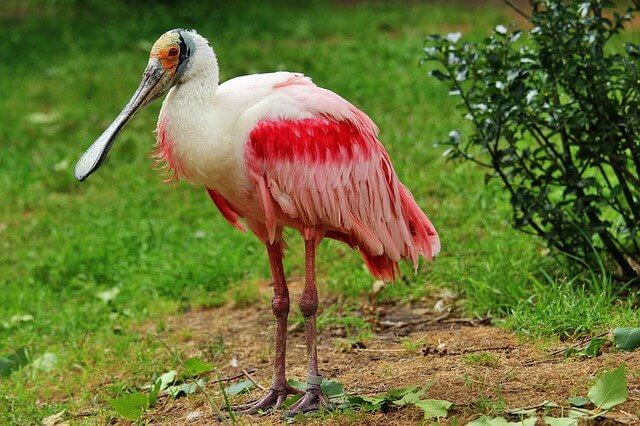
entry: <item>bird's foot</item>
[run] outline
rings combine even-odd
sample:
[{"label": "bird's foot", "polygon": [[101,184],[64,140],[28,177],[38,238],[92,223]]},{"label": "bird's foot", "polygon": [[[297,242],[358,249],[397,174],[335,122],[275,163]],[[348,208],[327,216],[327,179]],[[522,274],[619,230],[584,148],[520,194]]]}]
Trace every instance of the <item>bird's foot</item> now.
[{"label": "bird's foot", "polygon": [[240,414],[252,414],[261,411],[277,410],[282,406],[288,395],[297,394],[302,394],[303,392],[289,385],[286,385],[282,388],[278,389],[270,388],[267,394],[258,400],[249,403],[233,406],[230,408],[234,411]]},{"label": "bird's foot", "polygon": [[306,393],[283,415],[286,417],[293,417],[299,413],[304,413],[312,411],[317,411],[323,408],[327,408],[331,405],[329,401],[322,391],[319,384],[308,385]]}]

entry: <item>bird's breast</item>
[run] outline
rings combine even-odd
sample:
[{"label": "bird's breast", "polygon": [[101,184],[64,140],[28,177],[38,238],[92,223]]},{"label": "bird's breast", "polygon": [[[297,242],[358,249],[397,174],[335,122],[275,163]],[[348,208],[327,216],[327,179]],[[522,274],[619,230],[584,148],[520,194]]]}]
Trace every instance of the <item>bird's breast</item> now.
[{"label": "bird's breast", "polygon": [[212,108],[196,108],[192,106],[182,107],[165,102],[159,116],[157,128],[156,156],[170,173],[170,177],[176,177],[197,185],[202,185],[226,193],[240,191],[246,184],[246,171],[244,165],[243,147],[239,145],[238,135],[234,128],[232,120]]}]

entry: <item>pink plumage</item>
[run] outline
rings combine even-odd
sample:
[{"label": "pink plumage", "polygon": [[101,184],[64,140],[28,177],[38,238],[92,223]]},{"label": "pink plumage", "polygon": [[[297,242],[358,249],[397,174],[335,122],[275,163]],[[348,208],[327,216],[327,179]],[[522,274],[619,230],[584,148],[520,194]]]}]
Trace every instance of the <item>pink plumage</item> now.
[{"label": "pink plumage", "polygon": [[[278,226],[293,226],[305,235],[314,234],[318,240],[325,236],[342,241],[359,250],[370,272],[378,279],[391,280],[396,279],[399,260],[410,259],[416,266],[419,256],[430,259],[440,251],[440,245],[437,233],[408,190],[399,180],[391,164],[388,154],[377,138],[377,127],[365,114],[337,95],[313,85],[307,78],[297,76],[273,87],[278,90],[288,88],[290,96],[299,97],[305,92],[318,95],[313,118],[294,119],[286,118],[261,120],[251,130],[245,149],[245,162],[255,198],[262,211],[259,217],[249,217],[250,221],[263,227],[251,227],[265,242],[274,242]],[[212,198],[227,220],[237,227],[237,216],[242,214],[242,207],[229,216],[230,204],[219,194],[210,192]],[[296,86],[300,90],[295,93],[290,92]]]},{"label": "pink plumage", "polygon": [[[289,74],[273,83],[268,95],[279,100],[281,106],[291,104],[299,117],[283,114],[260,116],[248,131],[243,149],[244,176],[250,188],[240,191],[229,191],[208,187],[209,195],[228,222],[239,230],[245,230],[238,218],[244,217],[252,231],[265,243],[276,243],[284,226],[297,228],[305,238],[313,237],[319,242],[324,236],[342,241],[359,250],[370,272],[377,278],[390,281],[396,279],[399,260],[410,259],[416,267],[419,256],[430,259],[440,251],[440,244],[436,230],[420,208],[407,188],[399,181],[387,153],[378,138],[378,128],[368,116],[337,94],[314,85],[309,78],[299,74]],[[174,146],[166,129],[167,122],[161,118],[158,128],[158,154],[177,176],[184,175],[181,157],[174,152]]]},{"label": "pink plumage", "polygon": [[265,221],[269,238],[273,242],[276,224],[282,222],[291,224],[304,233],[311,227],[317,232],[342,241],[359,249],[370,271],[377,279],[390,280],[395,279],[399,260],[410,259],[416,264],[419,254],[430,260],[439,250],[439,241],[435,229],[416,203],[407,188],[402,185],[395,173],[386,152],[371,127],[362,128],[347,119],[339,120],[322,116],[317,118],[297,120],[262,121],[252,130],[246,150],[247,163],[254,183],[259,190],[261,204],[267,214]]},{"label": "pink plumage", "polygon": [[180,158],[174,154],[174,142],[170,139],[168,135],[166,122],[161,120],[157,126],[156,132],[157,134],[155,150],[152,156],[156,160],[154,165],[158,166],[166,171],[168,176],[165,180],[166,183],[174,180],[178,180],[183,174],[180,164]]},{"label": "pink plumage", "polygon": [[380,280],[397,279],[399,260],[410,259],[416,267],[420,256],[430,259],[440,251],[440,243],[436,231],[407,188],[399,181],[387,153],[378,138],[378,129],[369,117],[337,94],[316,86],[310,79],[299,73],[279,72],[237,77],[220,84],[217,58],[208,41],[194,31],[176,29],[163,34],[154,45],[139,88],[115,120],[79,159],[73,174],[81,182],[101,165],[118,133],[138,109],[167,92],[157,124],[156,158],[176,177],[205,188],[228,223],[243,232],[247,226],[264,243],[269,260],[273,286],[272,310],[276,319],[274,334],[274,366],[271,386],[259,400],[235,407],[238,412],[253,413],[280,408],[290,394],[302,393],[287,383],[285,366],[287,321],[291,303],[282,261],[284,245],[282,233],[284,227],[296,228],[304,238],[305,273],[304,284],[298,303],[304,322],[308,368],[306,392],[285,414],[289,417],[328,406],[328,399],[320,386],[323,380],[318,364],[316,337],[316,320],[319,301],[316,283],[316,247],[325,237],[344,242],[360,252],[369,271]]}]

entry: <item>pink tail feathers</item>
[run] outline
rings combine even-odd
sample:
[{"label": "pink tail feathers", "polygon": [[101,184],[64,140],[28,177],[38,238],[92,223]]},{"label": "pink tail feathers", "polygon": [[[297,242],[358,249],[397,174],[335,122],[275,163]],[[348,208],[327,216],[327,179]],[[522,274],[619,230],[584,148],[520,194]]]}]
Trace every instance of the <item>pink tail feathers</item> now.
[{"label": "pink tail feathers", "polygon": [[[407,188],[401,185],[400,192],[400,200],[406,224],[411,234],[412,241],[406,243],[407,249],[406,253],[402,256],[405,259],[411,259],[417,269],[419,255],[429,260],[439,253],[441,248],[439,237],[435,229],[425,214],[420,208]],[[366,251],[361,247],[360,252],[369,271],[376,278],[385,281],[394,281],[397,277],[399,273],[399,268],[398,263],[385,254],[379,255],[372,255]]]},{"label": "pink tail feathers", "polygon": [[[420,208],[415,201],[412,195],[407,188],[402,185],[400,192],[402,206],[413,240],[413,245],[416,253],[430,260],[440,252],[441,246],[438,235],[434,227],[426,215]],[[417,256],[413,261],[417,261]]]}]

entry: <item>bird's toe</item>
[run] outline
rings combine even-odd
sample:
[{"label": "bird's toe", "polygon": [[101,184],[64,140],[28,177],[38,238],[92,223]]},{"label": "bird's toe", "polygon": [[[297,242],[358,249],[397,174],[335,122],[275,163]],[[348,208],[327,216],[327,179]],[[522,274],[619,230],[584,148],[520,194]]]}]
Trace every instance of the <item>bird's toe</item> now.
[{"label": "bird's toe", "polygon": [[288,411],[284,413],[284,417],[293,417],[300,413],[305,413],[322,409],[326,409],[330,408],[330,404],[328,400],[321,390],[319,386],[313,386],[303,395],[301,399],[296,402]]},{"label": "bird's toe", "polygon": [[285,401],[287,396],[293,394],[298,394],[302,392],[288,385],[282,389],[271,389],[261,398],[255,401],[249,403],[233,406],[230,408],[235,412],[239,414],[254,414],[260,412],[265,412],[279,409]]}]

